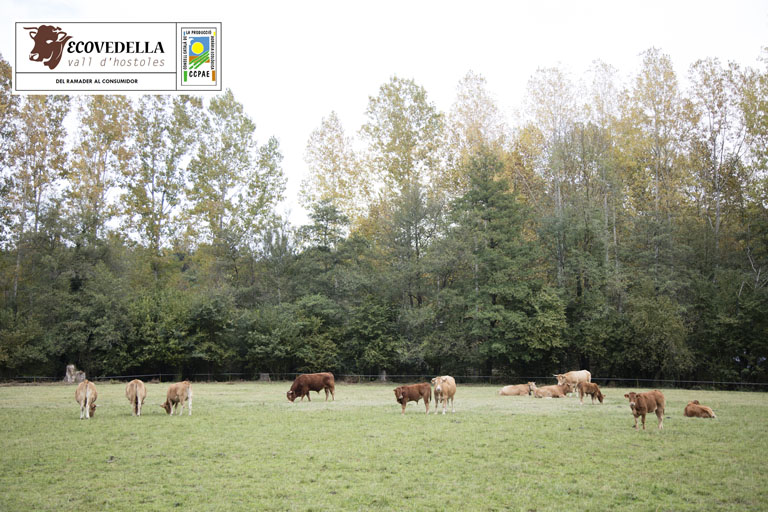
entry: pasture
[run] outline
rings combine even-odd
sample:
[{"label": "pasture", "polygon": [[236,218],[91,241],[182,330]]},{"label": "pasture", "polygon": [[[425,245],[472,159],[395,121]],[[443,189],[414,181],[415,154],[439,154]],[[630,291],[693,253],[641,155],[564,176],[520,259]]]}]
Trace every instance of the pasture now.
[{"label": "pasture", "polygon": [[[458,385],[455,414],[425,416],[423,403],[409,403],[403,417],[392,393],[396,384],[336,384],[336,402],[324,402],[324,394],[311,393],[312,402],[288,402],[285,395],[291,383],[194,383],[193,416],[170,417],[157,405],[165,399],[166,384],[150,384],[142,418],[132,417],[124,393],[125,383],[97,383],[99,407],[93,419],[80,421],[73,385],[0,386],[0,511],[137,510],[507,510],[533,511],[566,510],[767,510],[768,472],[764,471],[768,450],[768,396],[764,393],[663,390],[667,400],[664,431],[656,431],[656,415],[648,416],[646,432],[632,430],[633,418],[624,395],[629,389],[606,388],[604,405],[578,404],[578,398],[552,399],[497,396],[500,386]],[[712,420],[683,418],[683,408],[692,398],[712,407],[719,418]]]}]

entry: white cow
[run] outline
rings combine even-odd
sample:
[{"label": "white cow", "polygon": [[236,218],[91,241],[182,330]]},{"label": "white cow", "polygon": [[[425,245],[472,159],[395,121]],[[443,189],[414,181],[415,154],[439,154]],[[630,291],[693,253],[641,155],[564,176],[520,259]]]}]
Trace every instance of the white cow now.
[{"label": "white cow", "polygon": [[566,383],[570,386],[570,392],[575,392],[579,383],[582,382],[591,382],[591,373],[587,370],[580,370],[578,371],[570,371],[564,374],[555,374],[555,376],[559,385]]}]

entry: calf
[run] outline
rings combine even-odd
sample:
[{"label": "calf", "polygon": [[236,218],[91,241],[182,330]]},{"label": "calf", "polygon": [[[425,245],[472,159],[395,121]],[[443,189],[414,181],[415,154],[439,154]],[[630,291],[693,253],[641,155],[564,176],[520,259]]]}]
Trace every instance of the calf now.
[{"label": "calf", "polygon": [[571,388],[569,384],[562,384],[552,385],[540,387],[533,390],[533,396],[537,398],[559,398],[564,397],[569,392]]},{"label": "calf", "polygon": [[663,429],[663,421],[665,405],[665,396],[658,390],[654,390],[649,392],[639,393],[631,392],[623,396],[628,399],[634,418],[634,428],[637,429],[637,418],[641,416],[643,429],[645,431],[645,426],[646,414],[655,412],[658,419],[658,429]]},{"label": "calf", "polygon": [[145,384],[140,379],[135,379],[126,384],[125,395],[132,407],[132,416],[141,416],[141,409],[147,395]]},{"label": "calf", "polygon": [[693,401],[688,403],[684,410],[684,416],[688,417],[711,418],[716,418],[716,416],[712,409],[709,407],[701,405],[697,399]]},{"label": "calf", "polygon": [[168,389],[166,401],[159,406],[165,409],[167,414],[174,415],[174,410],[179,410],[179,403],[181,407],[178,415],[183,415],[184,404],[188,402],[189,415],[192,415],[192,401],[193,395],[190,382],[186,379],[185,381],[171,384]]},{"label": "calf", "polygon": [[456,390],[456,386],[454,378],[450,376],[443,376],[439,377],[436,377],[431,380],[431,383],[434,387],[435,411],[437,415],[441,401],[443,405],[443,414],[446,413],[447,402],[450,400],[452,408],[452,413],[455,413],[455,405],[454,398]]},{"label": "calf", "polygon": [[311,402],[310,391],[315,391],[319,393],[321,389],[325,391],[326,401],[328,400],[329,390],[333,401],[335,401],[335,380],[333,374],[328,372],[323,373],[307,374],[298,375],[295,379],[290,389],[286,394],[289,401],[293,402],[297,397],[301,397],[301,402],[306,397]]},{"label": "calf", "polygon": [[396,401],[402,405],[402,410],[401,414],[404,414],[406,406],[409,401],[415,401],[418,403],[419,399],[424,399],[427,415],[429,412],[429,407],[431,392],[431,388],[430,383],[424,383],[402,386],[395,388],[394,391]]},{"label": "calf", "polygon": [[77,386],[75,394],[76,401],[80,406],[80,419],[84,418],[88,419],[94,416],[95,410],[97,406],[95,403],[98,395],[94,384],[86,379]]},{"label": "calf", "polygon": [[529,382],[525,384],[509,385],[504,387],[500,390],[498,394],[502,396],[510,396],[531,395],[536,388],[535,382]]},{"label": "calf", "polygon": [[583,404],[583,395],[590,395],[592,400],[593,405],[596,397],[602,405],[604,397],[604,395],[602,394],[598,385],[594,383],[585,382],[581,382],[576,386],[579,392],[580,404],[584,405]]}]

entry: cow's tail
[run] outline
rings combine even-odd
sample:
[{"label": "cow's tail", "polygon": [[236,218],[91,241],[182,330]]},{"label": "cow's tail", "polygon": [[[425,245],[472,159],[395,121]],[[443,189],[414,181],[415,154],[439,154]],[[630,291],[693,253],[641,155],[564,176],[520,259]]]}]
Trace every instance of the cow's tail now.
[{"label": "cow's tail", "polygon": [[139,409],[140,399],[139,395],[138,384],[137,382],[133,382],[133,388],[134,402],[133,406],[135,415],[139,415]]},{"label": "cow's tail", "polygon": [[90,398],[91,387],[89,381],[85,380],[85,408],[86,418],[90,418],[90,410],[89,406],[91,401]]}]

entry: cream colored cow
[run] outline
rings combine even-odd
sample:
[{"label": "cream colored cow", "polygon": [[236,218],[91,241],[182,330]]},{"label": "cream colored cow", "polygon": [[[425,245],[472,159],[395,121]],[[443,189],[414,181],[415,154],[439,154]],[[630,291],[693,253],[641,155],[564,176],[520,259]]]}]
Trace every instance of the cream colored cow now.
[{"label": "cream colored cow", "polygon": [[77,386],[75,394],[76,401],[80,406],[80,419],[88,419],[94,416],[96,405],[95,403],[98,395],[95,385],[86,379]]},{"label": "cream colored cow", "polygon": [[141,416],[141,409],[147,394],[145,384],[140,379],[135,379],[126,384],[125,395],[132,407],[132,415],[137,416]]},{"label": "cream colored cow", "polygon": [[456,386],[455,379],[449,375],[432,378],[431,383],[434,388],[435,406],[435,414],[437,414],[441,401],[443,405],[443,414],[445,414],[448,400],[451,401],[452,412],[455,413],[455,405],[454,398],[456,390]]}]

